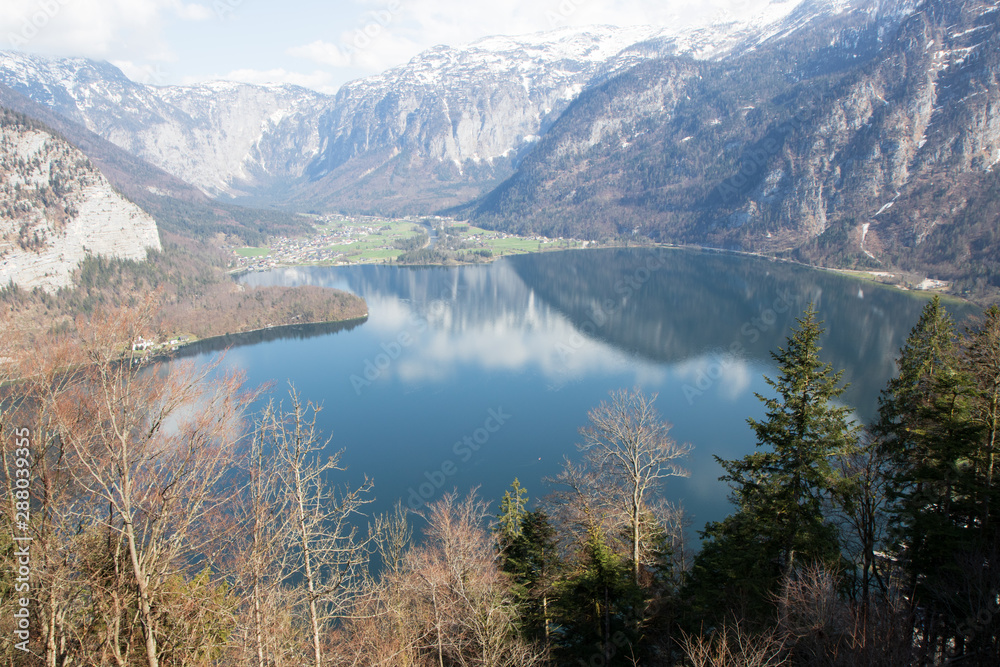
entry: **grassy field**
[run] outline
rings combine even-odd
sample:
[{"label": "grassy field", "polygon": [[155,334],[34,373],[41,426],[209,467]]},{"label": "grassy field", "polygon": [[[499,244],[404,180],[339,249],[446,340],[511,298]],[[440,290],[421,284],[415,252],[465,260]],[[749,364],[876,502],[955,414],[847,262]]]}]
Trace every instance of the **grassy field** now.
[{"label": "grassy field", "polygon": [[[274,241],[273,248],[257,247],[238,248],[234,251],[246,261],[262,260],[257,266],[280,264],[335,264],[382,263],[396,261],[405,251],[397,246],[426,234],[426,228],[412,221],[367,219],[358,221],[341,220],[327,218],[317,222],[315,235],[298,241],[290,240]],[[482,251],[489,251],[488,255],[494,257],[580,247],[581,243],[574,241],[542,241],[527,238],[507,237],[503,234],[471,226],[464,222],[449,226],[446,233],[439,234],[439,247],[457,261],[483,261]]]},{"label": "grassy field", "polygon": [[267,256],[270,252],[270,248],[264,247],[247,247],[245,248],[239,248],[234,251],[239,255],[248,258],[257,257],[262,257]]}]

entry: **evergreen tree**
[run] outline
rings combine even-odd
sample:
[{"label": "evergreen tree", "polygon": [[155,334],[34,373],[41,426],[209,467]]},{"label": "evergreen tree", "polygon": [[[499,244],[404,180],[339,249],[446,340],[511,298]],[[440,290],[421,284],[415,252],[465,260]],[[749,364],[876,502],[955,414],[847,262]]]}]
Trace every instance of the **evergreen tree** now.
[{"label": "evergreen tree", "polygon": [[528,502],[527,493],[516,478],[510,491],[505,492],[497,525],[497,542],[500,553],[500,567],[510,578],[512,592],[520,607],[520,636],[532,641],[539,640],[549,643],[551,628],[551,614],[550,609],[553,585],[560,567],[560,563],[555,542],[555,532],[546,513],[540,510],[530,511],[526,509]]},{"label": "evergreen tree", "polygon": [[776,397],[757,396],[767,408],[764,420],[747,420],[757,437],[757,451],[738,460],[718,460],[727,473],[722,477],[731,487],[738,512],[724,520],[705,527],[703,550],[696,559],[687,591],[695,616],[717,618],[730,603],[742,604],[745,611],[754,617],[770,606],[770,596],[780,578],[800,563],[836,560],[839,556],[837,528],[824,516],[824,506],[835,483],[834,457],[856,446],[858,428],[850,421],[850,410],[832,403],[845,390],[840,384],[842,374],[819,359],[819,340],[824,331],[811,304],[789,337],[787,347],[771,354],[780,369],[777,379],[764,378],[775,391]]},{"label": "evergreen tree", "polygon": [[641,619],[644,612],[644,597],[641,589],[634,583],[629,562],[611,550],[601,529],[595,528],[589,535],[576,571],[560,582],[558,588],[559,664],[570,664],[582,660],[585,664],[624,665],[634,664],[630,659],[639,653],[639,626],[635,620]]},{"label": "evergreen tree", "polygon": [[757,394],[767,409],[765,420],[747,420],[757,437],[757,452],[735,461],[720,461],[728,474],[722,478],[733,486],[740,507],[751,511],[777,551],[778,561],[784,573],[791,569],[797,559],[811,560],[830,557],[836,537],[823,512],[823,505],[835,479],[833,458],[857,445],[857,427],[850,422],[850,408],[836,406],[833,402],[845,389],[840,383],[843,372],[833,372],[832,366],[819,360],[819,342],[823,329],[811,304],[789,338],[787,347],[771,354],[781,371],[777,380],[765,379],[778,395],[772,399]]},{"label": "evergreen tree", "polygon": [[519,481],[516,477],[509,491],[505,491],[504,496],[501,500],[497,529],[497,540],[501,553],[520,536],[522,520],[526,512],[528,501],[527,490],[521,486]]},{"label": "evergreen tree", "polygon": [[971,418],[978,429],[979,443],[975,457],[977,481],[977,504],[979,508],[978,522],[987,541],[995,540],[997,533],[994,523],[1000,507],[996,506],[1000,500],[996,491],[998,432],[1000,428],[1000,308],[994,305],[985,311],[982,321],[968,333],[965,359],[967,371],[974,383],[971,411]]},{"label": "evergreen tree", "polygon": [[890,494],[894,502],[894,529],[913,588],[918,597],[927,597],[918,582],[926,580],[922,575],[954,564],[954,552],[969,547],[974,521],[975,476],[973,467],[975,431],[970,412],[974,386],[961,361],[961,351],[952,320],[943,307],[937,296],[926,307],[900,353],[898,376],[889,382],[880,399],[880,414],[874,432],[895,464]]},{"label": "evergreen tree", "polygon": [[[992,613],[987,624],[974,621],[975,630],[970,633],[968,620],[980,617],[983,609],[994,608],[1000,578],[992,566],[1000,552],[989,527],[995,492],[993,488],[994,443],[990,428],[995,425],[995,380],[1000,377],[995,317],[989,310],[981,327],[971,331],[964,342],[957,337],[953,322],[936,296],[926,307],[900,353],[897,377],[890,381],[880,400],[880,418],[874,430],[893,465],[889,495],[893,501],[892,522],[901,565],[907,576],[907,591],[914,607],[919,659],[929,662],[948,645],[971,664],[996,664],[996,637],[1000,635],[1000,624]],[[987,663],[974,663],[972,656],[987,659]]]}]

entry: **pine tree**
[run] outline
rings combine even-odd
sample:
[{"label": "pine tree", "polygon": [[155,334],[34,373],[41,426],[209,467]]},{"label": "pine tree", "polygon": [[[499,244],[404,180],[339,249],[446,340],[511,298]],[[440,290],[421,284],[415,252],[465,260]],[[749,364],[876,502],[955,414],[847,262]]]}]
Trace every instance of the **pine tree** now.
[{"label": "pine tree", "polygon": [[515,597],[521,605],[521,634],[525,639],[543,641],[547,646],[551,639],[553,587],[561,566],[555,542],[555,530],[550,523],[547,515],[541,510],[527,511],[522,518],[520,534],[504,553],[502,568],[511,578],[512,588]]},{"label": "pine tree", "polygon": [[[892,521],[899,560],[907,576],[907,591],[914,606],[922,660],[929,660],[948,643],[963,653],[981,650],[966,642],[961,618],[974,618],[995,593],[997,582],[989,583],[991,569],[987,564],[996,558],[996,545],[984,539],[983,527],[988,519],[992,490],[989,486],[990,446],[984,446],[983,432],[989,416],[976,408],[985,396],[978,385],[976,360],[988,357],[988,333],[982,339],[973,332],[965,344],[957,337],[953,322],[936,296],[926,307],[900,353],[897,377],[890,381],[880,400],[880,417],[873,431],[893,464],[889,492],[893,504]],[[980,645],[990,633],[980,632],[975,640]]]},{"label": "pine tree", "polygon": [[[961,351],[952,320],[943,307],[937,296],[926,307],[900,353],[898,376],[890,381],[880,400],[880,414],[874,432],[895,464],[890,494],[894,502],[894,530],[914,589],[926,573],[935,572],[953,562],[952,556],[962,542],[968,545],[974,520],[975,475],[973,469],[975,430],[970,411],[973,388],[970,375],[962,368]],[[927,591],[915,591],[920,598]]]},{"label": "pine tree", "polygon": [[511,490],[505,492],[504,496],[501,500],[497,529],[497,539],[500,550],[503,551],[518,538],[521,532],[521,522],[525,514],[528,501],[527,490],[521,486],[519,481],[516,477],[511,486]]},{"label": "pine tree", "polygon": [[555,542],[555,530],[543,510],[527,511],[528,499],[527,492],[515,478],[510,491],[505,492],[496,529],[497,544],[500,554],[500,567],[510,578],[512,592],[520,607],[520,633],[523,638],[534,641],[541,639],[547,646],[550,640],[552,588],[560,568],[560,563]]},{"label": "pine tree", "polygon": [[1000,433],[1000,308],[994,305],[985,311],[982,321],[967,333],[966,368],[975,385],[972,399],[971,418],[979,430],[979,445],[975,457],[977,472],[977,503],[979,507],[979,523],[986,539],[995,539],[996,529],[993,524],[1000,508],[996,507],[1000,499],[996,491],[998,433]]},{"label": "pine tree", "polygon": [[693,617],[719,619],[732,604],[740,605],[749,616],[760,616],[771,604],[771,597],[779,580],[798,564],[835,561],[839,556],[837,528],[823,514],[835,482],[834,457],[856,446],[857,426],[850,421],[850,409],[833,404],[846,388],[840,385],[842,372],[834,372],[830,364],[819,360],[819,340],[824,331],[811,304],[789,337],[787,347],[771,354],[780,369],[777,379],[764,378],[775,391],[775,397],[757,396],[767,408],[764,420],[747,420],[757,437],[757,451],[738,460],[718,460],[727,473],[720,479],[729,482],[738,511],[726,519],[706,526],[702,551],[697,557],[683,597],[688,597]]},{"label": "pine tree", "polygon": [[628,660],[639,652],[639,627],[635,621],[643,616],[644,597],[641,589],[632,580],[629,563],[609,546],[600,528],[594,528],[589,535],[576,571],[559,583],[559,613],[558,624],[562,629],[558,664],[574,664],[581,660],[587,664],[620,665],[635,664]]},{"label": "pine tree", "polygon": [[781,372],[776,380],[764,378],[778,395],[772,398],[757,395],[767,408],[765,420],[747,420],[757,437],[757,452],[735,461],[720,461],[728,474],[722,478],[733,486],[740,508],[754,514],[776,549],[781,569],[787,573],[798,559],[807,561],[831,557],[835,536],[834,529],[826,520],[822,508],[835,480],[834,457],[857,445],[857,426],[851,423],[850,408],[836,406],[833,402],[847,388],[840,385],[843,371],[834,373],[831,365],[819,360],[819,340],[824,331],[814,309],[810,304],[789,339],[787,347],[771,354]]}]

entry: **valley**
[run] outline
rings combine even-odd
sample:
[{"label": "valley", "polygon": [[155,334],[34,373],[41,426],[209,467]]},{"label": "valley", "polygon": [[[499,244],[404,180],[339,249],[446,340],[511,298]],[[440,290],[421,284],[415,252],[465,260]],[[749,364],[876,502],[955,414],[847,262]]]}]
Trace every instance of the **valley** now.
[{"label": "valley", "polygon": [[237,258],[236,270],[264,270],[285,266],[299,266],[378,263],[441,265],[488,262],[507,255],[588,247],[588,242],[569,239],[551,239],[539,236],[527,237],[482,229],[448,218],[414,218],[394,219],[375,217],[322,216],[314,221],[315,234],[299,237],[274,237],[267,247],[241,247],[232,249]]},{"label": "valley", "polygon": [[638,0],[620,3],[442,0],[266,3],[132,0],[128,4],[6,0],[0,11],[0,109],[0,611],[3,665],[131,667],[562,667],[935,667],[1000,665],[1000,440],[1000,0]]}]

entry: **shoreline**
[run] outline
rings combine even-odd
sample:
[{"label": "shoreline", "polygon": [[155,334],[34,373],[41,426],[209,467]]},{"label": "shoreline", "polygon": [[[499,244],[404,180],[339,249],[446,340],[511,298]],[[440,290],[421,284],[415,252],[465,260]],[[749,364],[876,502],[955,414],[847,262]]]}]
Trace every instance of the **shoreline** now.
[{"label": "shoreline", "polygon": [[518,255],[539,255],[553,252],[586,251],[608,249],[637,249],[660,248],[734,255],[800,266],[809,269],[832,272],[866,282],[919,296],[939,296],[959,302],[979,306],[984,304],[940,288],[916,289],[910,288],[898,281],[892,282],[880,280],[882,276],[901,277],[906,273],[902,271],[850,269],[812,264],[776,255],[756,252],[690,244],[660,243],[628,245],[619,244],[598,245],[594,244],[575,248],[557,248],[500,255],[473,262],[400,263],[396,262],[313,263],[279,264],[263,269],[240,269],[229,272],[235,278],[248,274],[288,268],[317,267],[333,267],[346,268],[358,266],[373,266],[427,268],[448,268],[452,267],[486,265],[505,258]]},{"label": "shoreline", "polygon": [[168,359],[184,352],[190,352],[192,347],[197,345],[210,346],[216,346],[230,338],[251,337],[258,335],[272,333],[276,334],[273,338],[280,338],[282,333],[288,333],[297,328],[346,328],[361,325],[369,319],[369,312],[363,315],[342,320],[331,320],[308,322],[298,322],[286,324],[273,325],[240,331],[235,331],[186,341],[164,351],[158,350],[149,354],[148,359]]}]

